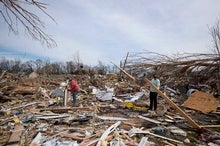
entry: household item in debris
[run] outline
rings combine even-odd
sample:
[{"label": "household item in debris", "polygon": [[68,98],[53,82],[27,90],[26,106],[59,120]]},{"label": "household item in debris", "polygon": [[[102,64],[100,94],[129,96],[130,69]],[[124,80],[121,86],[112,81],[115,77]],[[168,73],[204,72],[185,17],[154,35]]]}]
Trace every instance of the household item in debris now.
[{"label": "household item in debris", "polygon": [[187,95],[188,97],[192,95],[190,94],[192,94],[197,91],[199,90],[195,89],[190,89],[187,91]]}]

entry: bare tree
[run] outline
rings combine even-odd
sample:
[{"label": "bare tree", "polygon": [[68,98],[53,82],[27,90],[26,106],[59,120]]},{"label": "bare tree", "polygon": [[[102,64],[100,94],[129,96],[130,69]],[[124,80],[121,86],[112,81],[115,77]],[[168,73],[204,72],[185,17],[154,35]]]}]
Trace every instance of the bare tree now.
[{"label": "bare tree", "polygon": [[66,62],[66,66],[65,64],[66,68],[66,73],[68,73],[72,74],[75,70],[76,68],[73,61],[70,61]]},{"label": "bare tree", "polygon": [[54,47],[57,45],[55,41],[51,37],[51,36],[45,33],[42,29],[44,28],[44,24],[37,15],[29,10],[28,11],[28,7],[35,8],[39,11],[43,12],[45,14],[55,22],[55,21],[45,10],[47,5],[45,3],[39,2],[35,0],[0,0],[0,4],[2,4],[2,8],[0,10],[0,14],[3,18],[3,19],[8,26],[9,27],[9,31],[11,31],[15,34],[18,34],[18,24],[19,24],[23,25],[30,36],[36,40],[40,41],[42,44],[46,44],[48,48],[49,47]]},{"label": "bare tree", "polygon": [[[214,52],[215,52],[217,57],[220,58],[220,21],[218,20],[216,24],[214,25],[216,26],[211,27],[210,30],[211,33],[214,46]],[[217,84],[218,94],[220,91],[220,59],[217,61],[218,65],[218,69],[217,78],[218,82]]]},{"label": "bare tree", "polygon": [[98,60],[98,64],[95,68],[97,72],[97,73],[102,75],[106,74],[107,70],[106,67],[103,62],[99,61]]},{"label": "bare tree", "polygon": [[77,51],[73,57],[75,65],[77,69],[77,71],[81,71],[82,67],[83,69],[83,64],[80,58],[79,52]]},{"label": "bare tree", "polygon": [[9,59],[8,61],[5,57],[1,57],[3,58],[0,58],[0,72],[3,72],[5,70],[9,70],[9,65],[10,67],[9,63],[10,65]]}]

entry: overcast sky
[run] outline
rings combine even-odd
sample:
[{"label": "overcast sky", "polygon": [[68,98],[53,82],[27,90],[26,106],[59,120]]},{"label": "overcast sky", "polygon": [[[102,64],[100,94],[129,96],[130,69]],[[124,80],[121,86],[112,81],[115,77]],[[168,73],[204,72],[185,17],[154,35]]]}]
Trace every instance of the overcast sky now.
[{"label": "overcast sky", "polygon": [[24,32],[24,28],[19,25],[19,35],[14,35],[13,33],[9,33],[7,25],[3,21],[2,16],[0,23],[0,57],[4,56],[8,58],[17,58],[29,60],[44,59],[60,62],[71,61],[78,54],[83,63],[89,65],[96,65],[100,60],[105,64],[109,64],[111,60],[117,64],[126,56],[127,52],[139,52],[146,50],[164,54],[167,55],[181,53],[209,53],[212,46],[210,33],[208,27],[213,27],[220,18],[220,0],[61,0],[44,0],[44,3],[48,3],[47,12],[56,20],[56,24],[46,16],[40,13],[39,16],[45,23],[45,27],[44,31],[53,37],[58,46],[54,48],[48,48],[44,45],[42,46],[40,42],[33,40],[29,35]]}]

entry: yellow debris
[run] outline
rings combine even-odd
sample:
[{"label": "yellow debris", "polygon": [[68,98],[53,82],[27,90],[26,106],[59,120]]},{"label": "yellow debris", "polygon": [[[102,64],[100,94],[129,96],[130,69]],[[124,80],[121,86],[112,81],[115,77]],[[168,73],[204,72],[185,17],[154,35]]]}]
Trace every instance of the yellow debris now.
[{"label": "yellow debris", "polygon": [[126,102],[124,103],[125,107],[137,110],[147,110],[147,108],[145,107],[137,106],[130,102]]},{"label": "yellow debris", "polygon": [[16,124],[19,123],[20,123],[20,121],[18,117],[16,116],[14,116],[13,120]]}]

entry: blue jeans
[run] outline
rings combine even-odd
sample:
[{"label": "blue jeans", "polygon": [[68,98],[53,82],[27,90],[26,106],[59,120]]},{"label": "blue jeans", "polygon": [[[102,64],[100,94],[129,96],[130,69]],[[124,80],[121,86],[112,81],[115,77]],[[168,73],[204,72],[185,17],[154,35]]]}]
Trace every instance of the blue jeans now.
[{"label": "blue jeans", "polygon": [[73,103],[76,104],[76,102],[78,91],[73,91],[75,92],[72,92]]}]

